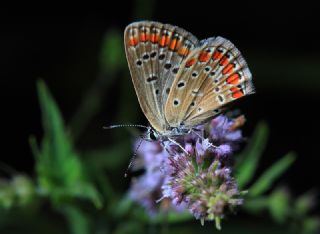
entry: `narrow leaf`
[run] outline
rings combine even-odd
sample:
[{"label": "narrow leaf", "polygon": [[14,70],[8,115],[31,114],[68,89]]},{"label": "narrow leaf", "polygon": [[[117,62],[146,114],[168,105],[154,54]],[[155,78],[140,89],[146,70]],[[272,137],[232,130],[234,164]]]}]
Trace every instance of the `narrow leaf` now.
[{"label": "narrow leaf", "polygon": [[277,162],[274,164],[261,175],[250,188],[249,191],[248,195],[252,197],[255,197],[260,195],[270,188],[276,179],[282,175],[290,166],[295,160],[296,156],[295,153],[291,152],[285,156]]},{"label": "narrow leaf", "polygon": [[273,219],[278,223],[282,223],[286,221],[290,213],[290,209],[289,200],[290,199],[289,194],[287,190],[283,188],[279,188],[281,189],[277,189],[270,195],[269,202],[269,210]]},{"label": "narrow leaf", "polygon": [[269,200],[268,197],[260,197],[256,198],[251,198],[245,199],[244,205],[244,209],[245,209],[249,212],[255,214],[257,214],[262,211],[267,209],[269,204]]},{"label": "narrow leaf", "polygon": [[244,188],[250,181],[253,177],[258,165],[259,159],[260,159],[265,148],[268,136],[268,131],[269,133],[268,127],[265,122],[260,122],[256,128],[255,132],[251,138],[251,143],[242,154],[237,157],[238,161],[235,167],[236,174],[235,178],[237,178],[238,184],[240,189]]},{"label": "narrow leaf", "polygon": [[75,234],[87,234],[92,233],[90,230],[90,223],[86,214],[78,208],[70,206],[65,206],[63,210],[63,212],[68,222],[70,233]]},{"label": "narrow leaf", "polygon": [[316,205],[316,199],[317,195],[315,191],[308,191],[300,196],[295,200],[294,209],[294,214],[299,218],[306,216]]},{"label": "narrow leaf", "polygon": [[47,195],[55,203],[59,203],[62,201],[70,200],[70,198],[78,198],[87,199],[93,202],[98,208],[102,206],[100,196],[93,184],[89,181],[85,170],[81,160],[74,148],[73,143],[64,125],[62,117],[58,107],[43,81],[39,81],[37,82],[40,105],[42,112],[42,116],[44,132],[44,137],[39,151],[35,145],[35,140],[31,140],[31,146],[35,155],[37,155],[36,160],[37,177],[39,185],[39,189],[42,193]]}]

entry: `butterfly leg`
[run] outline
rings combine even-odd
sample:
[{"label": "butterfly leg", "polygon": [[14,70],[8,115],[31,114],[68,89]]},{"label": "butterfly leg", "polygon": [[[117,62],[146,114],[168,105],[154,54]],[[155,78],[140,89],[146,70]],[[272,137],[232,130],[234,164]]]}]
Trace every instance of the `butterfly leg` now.
[{"label": "butterfly leg", "polygon": [[170,151],[168,146],[170,145],[166,144],[165,145],[165,141],[160,141],[160,143],[163,148],[164,149],[165,149],[167,153],[171,156],[173,156],[175,155],[171,152]]},{"label": "butterfly leg", "polygon": [[[194,130],[197,130],[195,129],[191,129],[191,132],[197,135],[201,140],[205,140],[203,136],[202,136]],[[211,147],[215,149],[216,148],[218,147],[212,144],[213,143],[208,142]]]},{"label": "butterfly leg", "polygon": [[171,138],[168,137],[168,140],[176,145],[182,149],[182,152],[183,150],[186,154],[190,154],[180,145],[182,144],[180,144],[176,141]]}]

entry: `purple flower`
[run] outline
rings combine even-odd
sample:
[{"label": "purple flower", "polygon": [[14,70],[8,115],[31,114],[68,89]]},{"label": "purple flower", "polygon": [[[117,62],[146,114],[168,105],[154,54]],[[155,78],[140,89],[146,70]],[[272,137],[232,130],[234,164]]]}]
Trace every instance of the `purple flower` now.
[{"label": "purple flower", "polygon": [[168,166],[171,167],[172,174],[168,175],[162,187],[164,197],[172,198],[172,202],[176,205],[183,203],[195,217],[196,219],[200,219],[202,222],[206,220],[215,220],[217,228],[220,229],[220,222],[224,217],[225,213],[228,209],[232,209],[243,203],[235,181],[231,175],[231,169],[215,158],[214,160],[210,151],[202,162],[193,163],[194,155],[181,154],[174,157],[170,157]]},{"label": "purple flower", "polygon": [[232,169],[229,162],[232,154],[242,140],[241,127],[245,120],[243,116],[234,119],[230,119],[225,116],[220,115],[206,125],[200,125],[190,133],[175,139],[184,148],[185,152],[178,147],[167,142],[162,142],[168,147],[164,150],[159,142],[151,142],[143,141],[138,151],[138,155],[143,162],[145,173],[139,177],[133,179],[129,193],[131,199],[139,203],[147,209],[150,214],[156,214],[162,204],[170,202],[171,204],[164,207],[178,211],[187,210],[203,223],[206,220],[214,220],[218,229],[220,229],[220,223],[228,210],[232,210],[237,206],[241,205],[243,200],[237,187],[235,180],[232,175]]},{"label": "purple flower", "polygon": [[242,136],[241,131],[234,127],[239,123],[237,122],[245,121],[243,116],[238,117],[237,119],[233,120],[230,121],[226,116],[221,115],[211,121],[211,125],[212,127],[210,133],[211,138],[215,141],[221,143],[228,142],[226,143],[231,143],[238,142],[242,140]]},{"label": "purple flower", "polygon": [[[157,211],[157,205],[156,201],[162,196],[160,189],[162,185],[164,180],[164,176],[161,170],[161,168],[168,155],[166,151],[162,149],[161,145],[157,142],[143,141],[138,149],[138,156],[140,160],[141,158],[144,166],[145,173],[139,177],[132,180],[131,187],[129,191],[129,196],[132,200],[137,202],[147,209],[150,215],[155,215]],[[135,143],[135,149],[138,147],[140,139]]]}]

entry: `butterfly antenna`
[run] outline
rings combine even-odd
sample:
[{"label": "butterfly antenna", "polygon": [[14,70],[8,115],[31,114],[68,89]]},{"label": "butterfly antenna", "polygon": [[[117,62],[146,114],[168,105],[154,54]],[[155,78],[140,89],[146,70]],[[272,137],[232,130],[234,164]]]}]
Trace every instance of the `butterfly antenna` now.
[{"label": "butterfly antenna", "polygon": [[138,150],[140,147],[144,139],[145,135],[141,135],[143,136],[140,136],[140,140],[134,152],[134,153],[131,158],[128,166],[125,172],[124,177],[126,178],[128,175],[129,170],[131,169],[134,164],[138,151]]},{"label": "butterfly antenna", "polygon": [[118,125],[113,125],[107,126],[103,126],[103,129],[111,129],[125,127],[136,127],[141,128],[150,129],[150,127],[142,125],[136,124],[120,124]]}]

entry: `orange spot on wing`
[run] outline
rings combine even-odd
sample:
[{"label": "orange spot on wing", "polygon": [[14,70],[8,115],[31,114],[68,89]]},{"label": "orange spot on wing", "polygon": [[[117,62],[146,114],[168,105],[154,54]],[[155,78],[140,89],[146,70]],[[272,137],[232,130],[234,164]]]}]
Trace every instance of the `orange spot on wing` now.
[{"label": "orange spot on wing", "polygon": [[185,47],[182,47],[178,50],[178,54],[181,56],[187,56],[189,53],[189,49]]},{"label": "orange spot on wing", "polygon": [[165,36],[162,36],[159,43],[160,46],[163,47],[165,46],[165,42],[166,38]]},{"label": "orange spot on wing", "polygon": [[238,73],[234,73],[236,74],[233,74],[226,79],[226,81],[228,84],[237,85],[239,83],[240,79],[240,75]]},{"label": "orange spot on wing", "polygon": [[191,58],[193,59],[188,60],[186,63],[185,67],[187,67],[187,68],[192,66],[196,61],[196,58]]},{"label": "orange spot on wing", "polygon": [[232,92],[232,97],[236,99],[240,98],[244,96],[244,92],[242,91],[243,90],[236,87],[234,87],[229,90]]},{"label": "orange spot on wing", "polygon": [[229,62],[228,58],[225,56],[223,56],[219,63],[220,65],[224,66],[228,64]]},{"label": "orange spot on wing", "polygon": [[150,39],[152,43],[157,43],[159,40],[159,34],[153,33],[152,32]]},{"label": "orange spot on wing", "polygon": [[131,37],[128,42],[129,46],[135,46],[139,43],[138,42],[137,38]]},{"label": "orange spot on wing", "polygon": [[171,41],[170,48],[169,46],[170,50],[175,50],[177,45],[177,41],[178,42],[176,38],[175,38]]},{"label": "orange spot on wing", "polygon": [[222,71],[223,74],[231,74],[233,72],[234,64],[230,63],[232,64],[228,64]]},{"label": "orange spot on wing", "polygon": [[141,42],[145,42],[149,40],[149,34],[147,34],[143,32],[143,33],[140,34],[140,40]]},{"label": "orange spot on wing", "polygon": [[168,36],[163,35],[160,39],[159,45],[162,47],[163,47],[167,46],[170,42],[170,37]]},{"label": "orange spot on wing", "polygon": [[199,58],[198,58],[200,62],[207,62],[210,58],[210,56],[208,52],[202,52],[199,56]]},{"label": "orange spot on wing", "polygon": [[221,52],[217,51],[215,51],[212,56],[213,61],[214,60],[218,60],[222,58],[223,54]]}]

